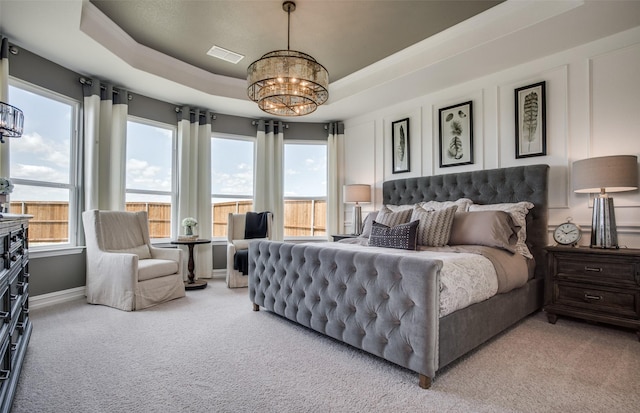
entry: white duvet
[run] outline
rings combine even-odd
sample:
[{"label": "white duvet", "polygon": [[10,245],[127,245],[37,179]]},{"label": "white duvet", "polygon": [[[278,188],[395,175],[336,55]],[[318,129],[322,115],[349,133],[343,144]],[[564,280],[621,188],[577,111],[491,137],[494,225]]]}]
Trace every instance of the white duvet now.
[{"label": "white duvet", "polygon": [[[485,300],[495,295],[498,290],[498,279],[495,268],[489,259],[481,255],[469,253],[430,251],[411,251],[388,248],[374,247],[345,242],[329,242],[323,245],[330,248],[369,251],[383,254],[404,255],[410,254],[423,257],[432,260],[440,260],[443,264],[440,276],[440,317],[443,317],[457,310]],[[348,240],[352,242],[358,241]]]}]

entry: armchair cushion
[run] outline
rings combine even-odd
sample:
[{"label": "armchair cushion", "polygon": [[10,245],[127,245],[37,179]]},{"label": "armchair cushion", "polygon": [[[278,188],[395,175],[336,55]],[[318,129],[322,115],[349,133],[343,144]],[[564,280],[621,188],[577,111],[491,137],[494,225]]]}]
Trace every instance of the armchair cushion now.
[{"label": "armchair cushion", "polygon": [[244,239],[232,240],[232,244],[235,248],[237,250],[244,250],[248,249],[249,244],[251,241],[262,240],[267,240],[267,238],[254,238],[252,239]]},{"label": "armchair cushion", "polygon": [[138,261],[138,281],[142,281],[174,274],[178,272],[178,264],[176,261],[160,259],[146,259]]},{"label": "armchair cushion", "polygon": [[143,260],[144,259],[150,259],[151,257],[150,251],[148,245],[144,244],[136,247],[127,248],[114,250],[108,250],[106,251],[117,253],[129,253],[133,254],[138,255],[139,259]]}]

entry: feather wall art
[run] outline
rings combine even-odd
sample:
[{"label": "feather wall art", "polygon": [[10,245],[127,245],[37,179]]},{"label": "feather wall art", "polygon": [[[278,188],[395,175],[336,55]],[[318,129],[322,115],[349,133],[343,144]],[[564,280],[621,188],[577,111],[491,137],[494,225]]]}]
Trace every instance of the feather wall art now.
[{"label": "feather wall art", "polygon": [[531,143],[535,141],[537,136],[536,132],[538,124],[538,117],[539,97],[537,93],[534,91],[525,96],[523,108],[523,131],[522,129],[523,136],[523,141],[528,142],[529,146],[528,151],[530,151]]}]

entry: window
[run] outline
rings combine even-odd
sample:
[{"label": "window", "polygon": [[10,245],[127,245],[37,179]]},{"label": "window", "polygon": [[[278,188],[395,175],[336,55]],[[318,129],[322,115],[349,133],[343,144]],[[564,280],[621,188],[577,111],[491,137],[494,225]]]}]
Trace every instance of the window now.
[{"label": "window", "polygon": [[227,136],[217,134],[212,138],[211,149],[211,172],[213,215],[213,227],[212,231],[213,237],[227,237],[227,221],[229,213],[244,213],[253,209],[254,155],[254,138]]},{"label": "window", "polygon": [[326,208],[327,186],[327,147],[325,143],[289,143],[285,141],[284,150],[284,186],[285,208],[284,237],[321,237],[326,236]]},{"label": "window", "polygon": [[174,181],[175,159],[175,127],[155,122],[130,117],[127,123],[126,158],[126,211],[148,211],[150,238],[155,239],[167,239],[171,237],[171,223],[173,215],[172,206],[176,198]]},{"label": "window", "polygon": [[75,246],[77,238],[78,206],[77,173],[78,158],[77,151],[77,133],[79,102],[31,84],[11,80],[9,87],[10,103],[23,111],[25,116],[23,137],[10,140],[10,176],[15,187],[10,196],[10,212],[34,215],[29,228],[30,247]]}]

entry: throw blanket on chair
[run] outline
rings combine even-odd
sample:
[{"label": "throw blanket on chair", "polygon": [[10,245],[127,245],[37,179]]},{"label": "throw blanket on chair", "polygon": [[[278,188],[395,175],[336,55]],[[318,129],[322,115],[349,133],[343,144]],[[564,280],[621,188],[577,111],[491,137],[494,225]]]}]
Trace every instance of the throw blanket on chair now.
[{"label": "throw blanket on chair", "polygon": [[[267,238],[268,222],[268,212],[262,212],[258,213],[252,212],[247,212],[245,218],[245,239],[263,238]],[[248,250],[240,250],[242,251],[237,251],[234,257],[234,269],[240,272],[244,275],[248,275]]]}]

